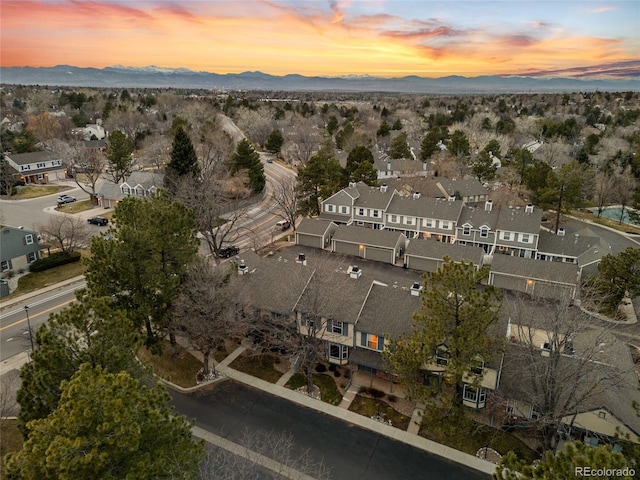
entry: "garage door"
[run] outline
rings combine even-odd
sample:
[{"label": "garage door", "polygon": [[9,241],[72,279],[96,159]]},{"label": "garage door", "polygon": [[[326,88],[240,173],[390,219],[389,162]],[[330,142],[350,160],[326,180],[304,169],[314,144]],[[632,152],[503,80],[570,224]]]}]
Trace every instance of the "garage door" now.
[{"label": "garage door", "polygon": [[296,236],[296,244],[298,245],[311,247],[316,248],[322,248],[322,238],[320,237],[309,235],[297,233]]},{"label": "garage door", "polygon": [[407,268],[428,272],[433,272],[437,270],[438,262],[435,260],[431,260],[423,258],[411,256],[407,256]]},{"label": "garage door", "polygon": [[367,259],[389,263],[394,263],[393,255],[393,251],[388,249],[384,249],[375,247],[370,247],[366,246],[365,249],[365,258]]},{"label": "garage door", "polygon": [[357,256],[359,256],[359,245],[355,244],[345,243],[338,241],[334,241],[334,252],[337,253],[347,254]]}]

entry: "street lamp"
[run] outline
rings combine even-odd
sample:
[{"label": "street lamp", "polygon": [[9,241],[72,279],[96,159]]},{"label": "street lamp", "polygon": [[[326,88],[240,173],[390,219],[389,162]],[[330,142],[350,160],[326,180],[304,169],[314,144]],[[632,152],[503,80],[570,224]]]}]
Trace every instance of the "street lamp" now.
[{"label": "street lamp", "polygon": [[34,347],[32,331],[30,323],[29,312],[29,306],[25,304],[24,309],[26,313],[28,328],[31,347],[32,352],[34,351]]}]

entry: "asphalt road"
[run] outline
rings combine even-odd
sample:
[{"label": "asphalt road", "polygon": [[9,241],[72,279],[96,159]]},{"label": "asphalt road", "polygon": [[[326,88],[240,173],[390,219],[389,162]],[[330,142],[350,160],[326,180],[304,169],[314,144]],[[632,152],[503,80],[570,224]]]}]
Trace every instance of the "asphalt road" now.
[{"label": "asphalt road", "polygon": [[217,384],[210,389],[187,395],[171,392],[176,410],[190,418],[194,418],[198,426],[237,443],[241,443],[243,436],[255,432],[285,432],[293,436],[295,444],[301,451],[309,450],[313,457],[323,461],[332,471],[331,479],[342,480],[368,479],[377,480],[431,479],[463,480],[485,479],[489,476],[403,443],[395,441],[374,432],[360,428],[337,419],[296,405],[285,400],[229,380]]},{"label": "asphalt road", "polygon": [[29,322],[34,335],[40,325],[48,320],[50,314],[58,312],[75,300],[74,290],[84,287],[84,281],[58,290],[34,296],[27,302],[13,305],[3,310],[0,316],[0,361],[3,361],[30,348],[29,332],[26,313],[24,306],[28,304]]}]

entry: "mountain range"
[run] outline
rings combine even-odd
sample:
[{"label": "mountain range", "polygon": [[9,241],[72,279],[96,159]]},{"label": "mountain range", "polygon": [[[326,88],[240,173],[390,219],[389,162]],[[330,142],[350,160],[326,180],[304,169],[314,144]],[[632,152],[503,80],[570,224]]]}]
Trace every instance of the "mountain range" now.
[{"label": "mountain range", "polygon": [[175,69],[151,66],[141,67],[112,66],[101,69],[61,65],[53,67],[0,67],[0,82],[4,84],[128,88],[168,88],[236,90],[368,92],[430,93],[434,94],[457,93],[502,93],[600,91],[640,91],[640,80],[636,77],[609,79],[532,76],[480,76],[474,77],[452,76],[433,78],[414,76],[390,78],[362,75],[336,77],[322,76],[306,76],[295,74],[276,76],[257,71],[234,74],[219,74],[207,72],[198,72],[182,68]]}]

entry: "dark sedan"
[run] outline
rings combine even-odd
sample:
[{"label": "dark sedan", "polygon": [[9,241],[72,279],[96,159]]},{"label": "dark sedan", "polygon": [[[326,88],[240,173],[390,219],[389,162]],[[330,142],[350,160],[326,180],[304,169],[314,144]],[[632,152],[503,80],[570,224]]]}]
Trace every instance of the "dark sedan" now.
[{"label": "dark sedan", "polygon": [[96,216],[98,217],[92,217],[86,220],[90,224],[101,226],[105,226],[109,223],[107,218]]}]

